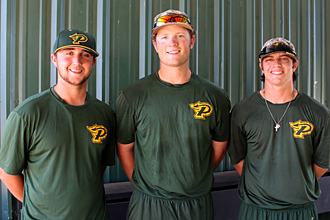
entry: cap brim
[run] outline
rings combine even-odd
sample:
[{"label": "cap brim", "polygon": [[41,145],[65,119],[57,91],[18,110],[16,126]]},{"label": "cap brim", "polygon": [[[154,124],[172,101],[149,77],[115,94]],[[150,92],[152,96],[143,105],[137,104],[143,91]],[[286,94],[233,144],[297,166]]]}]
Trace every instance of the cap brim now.
[{"label": "cap brim", "polygon": [[158,32],[160,30],[165,27],[172,25],[176,25],[181,26],[189,30],[193,31],[193,29],[191,25],[184,23],[176,23],[172,22],[174,23],[167,23],[163,25],[155,27],[152,31],[152,35],[156,35]]},{"label": "cap brim", "polygon": [[76,47],[84,49],[91,53],[97,57],[99,56],[99,53],[92,49],[88,47],[81,45],[65,45],[65,46],[57,48],[54,52],[55,53],[60,50],[62,49]]},{"label": "cap brim", "polygon": [[266,54],[264,54],[259,57],[260,63],[262,59],[272,54],[277,53],[284,53],[289,56],[296,60],[297,61],[298,61],[298,57],[295,55],[286,51],[276,51]]}]

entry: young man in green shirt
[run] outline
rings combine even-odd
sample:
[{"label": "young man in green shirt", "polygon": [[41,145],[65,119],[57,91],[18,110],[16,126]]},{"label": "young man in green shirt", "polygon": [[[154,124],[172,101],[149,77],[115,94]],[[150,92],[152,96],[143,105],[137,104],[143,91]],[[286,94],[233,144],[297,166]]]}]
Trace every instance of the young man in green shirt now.
[{"label": "young man in green shirt", "polygon": [[195,33],[186,14],[176,10],[169,10],[155,16],[152,34],[153,45],[160,59],[160,70],[128,86],[119,94],[116,104],[118,155],[125,172],[135,188],[131,198],[127,216],[127,219],[162,220],[174,219],[213,220],[213,203],[210,191],[213,183],[213,172],[224,157],[229,133],[229,120],[230,102],[226,93],[219,87],[195,74],[189,69],[188,60],[190,52],[195,42]]},{"label": "young man in green shirt", "polygon": [[261,79],[264,83],[264,89],[256,92],[235,105],[231,113],[231,135],[228,150],[232,163],[241,176],[238,188],[238,194],[242,201],[239,214],[239,220],[265,220],[309,220],[318,218],[317,211],[313,201],[320,197],[321,192],[319,187],[318,180],[330,167],[330,147],[329,110],[324,106],[312,98],[296,90],[293,85],[297,77],[296,70],[298,66],[298,58],[293,45],[290,41],[282,38],[273,38],[265,43],[259,55],[260,67],[263,73]]},{"label": "young man in green shirt", "polygon": [[72,29],[62,31],[56,40],[51,58],[58,71],[58,81],[55,86],[45,91],[30,97],[12,111],[7,120],[3,133],[0,154],[0,175],[1,179],[15,197],[23,203],[22,214],[22,219],[96,219],[109,220],[109,215],[105,199],[103,180],[103,173],[106,167],[114,164],[115,148],[115,116],[111,107],[86,93],[87,82],[98,55],[94,37],[85,31]]}]

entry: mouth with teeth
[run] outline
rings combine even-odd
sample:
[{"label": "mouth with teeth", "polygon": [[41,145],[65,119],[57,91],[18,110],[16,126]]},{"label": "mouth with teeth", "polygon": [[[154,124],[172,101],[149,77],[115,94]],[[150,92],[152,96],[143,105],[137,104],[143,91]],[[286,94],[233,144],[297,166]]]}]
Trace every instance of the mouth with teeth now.
[{"label": "mouth with teeth", "polygon": [[177,50],[175,51],[169,51],[166,53],[171,54],[177,54],[181,51]]},{"label": "mouth with teeth", "polygon": [[271,71],[271,73],[275,75],[279,75],[283,73],[283,71],[281,70],[277,70],[275,71]]},{"label": "mouth with teeth", "polygon": [[71,72],[76,73],[81,73],[82,71],[83,70],[78,70],[70,69]]}]

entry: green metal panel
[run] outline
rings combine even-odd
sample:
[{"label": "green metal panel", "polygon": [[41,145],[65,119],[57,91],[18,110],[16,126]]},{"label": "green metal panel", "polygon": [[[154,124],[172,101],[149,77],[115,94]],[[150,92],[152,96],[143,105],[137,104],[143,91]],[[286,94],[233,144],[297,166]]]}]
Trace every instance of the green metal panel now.
[{"label": "green metal panel", "polygon": [[[251,93],[262,88],[263,84],[259,79],[261,72],[258,66],[258,53],[264,42],[270,38],[280,36],[290,39],[295,44],[300,63],[298,69],[299,76],[295,84],[297,89],[308,94],[329,107],[330,91],[327,87],[330,83],[326,73],[329,72],[330,30],[329,0],[323,0],[191,0],[63,0],[0,0],[0,99],[0,135],[9,112],[27,97],[53,86],[56,82],[56,70],[50,59],[53,41],[61,30],[71,28],[85,29],[97,38],[97,51],[100,53],[88,84],[88,90],[92,95],[114,107],[117,95],[125,86],[159,69],[159,60],[151,41],[152,20],[155,15],[169,8],[183,10],[190,16],[192,24],[197,31],[196,43],[191,53],[189,65],[192,71],[222,87],[228,92],[233,105]],[[127,181],[127,179],[117,158],[116,165],[108,168],[104,177],[105,182]],[[2,219],[7,219],[14,207],[5,187],[1,185],[1,201]],[[233,170],[227,155],[217,171]],[[6,207],[9,200],[10,210]]]},{"label": "green metal panel", "polygon": [[[1,96],[0,105],[0,126],[2,132],[4,126],[5,121],[8,114],[12,108],[15,97],[13,95],[13,89],[15,88],[15,84],[13,82],[16,76],[9,73],[16,67],[13,64],[12,59],[14,55],[14,51],[11,51],[11,47],[15,44],[13,38],[13,31],[15,27],[15,17],[13,13],[15,10],[15,3],[13,2],[1,1],[0,16],[1,20],[0,21],[0,75],[1,75],[0,82],[0,98]],[[13,212],[18,209],[13,204],[13,198],[9,192],[6,188],[3,183],[0,184],[1,190],[1,211],[0,219],[15,219],[15,215],[13,216]],[[14,88],[9,89],[12,85]]]}]

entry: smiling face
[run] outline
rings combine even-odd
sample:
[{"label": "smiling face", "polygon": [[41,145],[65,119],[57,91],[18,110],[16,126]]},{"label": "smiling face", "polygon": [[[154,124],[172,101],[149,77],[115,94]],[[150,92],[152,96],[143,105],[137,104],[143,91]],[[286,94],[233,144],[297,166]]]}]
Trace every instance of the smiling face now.
[{"label": "smiling face", "polygon": [[88,52],[84,49],[77,47],[62,49],[51,55],[51,58],[54,64],[57,68],[59,77],[58,79],[58,83],[64,83],[74,85],[82,85],[86,83],[91,73],[92,68],[96,61],[92,54]]},{"label": "smiling face", "polygon": [[154,47],[159,56],[160,61],[162,66],[173,67],[180,67],[184,65],[188,65],[188,60],[190,52],[194,45],[195,41],[195,37],[193,35],[191,38],[189,31],[181,26],[175,25],[170,25],[161,29],[157,34],[156,38],[153,42]]},{"label": "smiling face", "polygon": [[294,62],[292,58],[285,53],[281,52],[277,53],[274,53],[262,59],[262,60],[259,64],[260,67],[265,76],[265,83],[275,85],[273,86],[278,86],[285,85],[289,83],[293,84],[293,80],[292,75],[294,74],[292,73],[296,71],[298,65],[298,61]]}]

